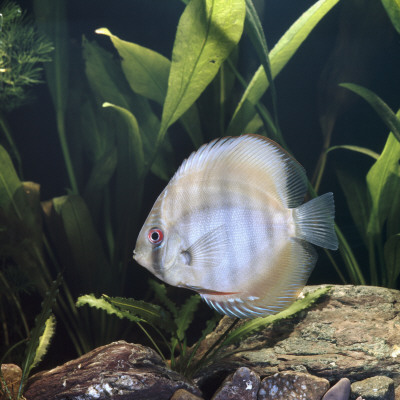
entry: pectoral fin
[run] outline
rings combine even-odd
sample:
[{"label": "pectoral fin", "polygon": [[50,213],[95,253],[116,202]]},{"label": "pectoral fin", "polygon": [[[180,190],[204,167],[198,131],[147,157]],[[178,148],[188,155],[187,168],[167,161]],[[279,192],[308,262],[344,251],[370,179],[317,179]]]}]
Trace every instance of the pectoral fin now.
[{"label": "pectoral fin", "polygon": [[229,241],[227,231],[225,225],[221,225],[202,236],[187,249],[183,253],[187,265],[190,265],[196,268],[209,267],[216,267],[220,264],[220,260],[224,259],[229,247]]}]

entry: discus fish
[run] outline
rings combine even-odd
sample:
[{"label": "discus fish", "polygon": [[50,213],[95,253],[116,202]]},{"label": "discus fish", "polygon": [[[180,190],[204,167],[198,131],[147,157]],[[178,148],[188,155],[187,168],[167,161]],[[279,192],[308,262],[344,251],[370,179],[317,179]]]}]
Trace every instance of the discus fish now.
[{"label": "discus fish", "polygon": [[304,286],[317,260],[317,254],[312,244],[334,250],[339,247],[334,228],[334,208],[333,193],[328,193],[301,205],[307,190],[307,178],[302,166],[273,141],[257,135],[244,135],[237,137],[225,137],[204,145],[185,160],[156,201],[139,234],[134,252],[134,259],[160,279],[171,285],[191,289],[198,292],[207,304],[219,312],[232,317],[253,318],[276,313],[289,306],[296,298]]}]

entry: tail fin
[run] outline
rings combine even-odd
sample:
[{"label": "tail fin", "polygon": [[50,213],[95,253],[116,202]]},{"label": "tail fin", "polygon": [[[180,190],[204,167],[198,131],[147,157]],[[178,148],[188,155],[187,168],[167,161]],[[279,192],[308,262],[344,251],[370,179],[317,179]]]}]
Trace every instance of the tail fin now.
[{"label": "tail fin", "polygon": [[293,214],[296,226],[296,237],[307,241],[315,245],[333,250],[338,250],[338,240],[334,228],[334,212],[335,214],[333,193],[327,193],[318,197],[317,197],[293,210]]}]

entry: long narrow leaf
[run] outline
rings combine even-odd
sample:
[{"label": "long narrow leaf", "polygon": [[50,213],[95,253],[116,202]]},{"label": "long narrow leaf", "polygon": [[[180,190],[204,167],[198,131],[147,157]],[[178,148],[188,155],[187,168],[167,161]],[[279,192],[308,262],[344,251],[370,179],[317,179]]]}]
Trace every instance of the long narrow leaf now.
[{"label": "long narrow leaf", "polygon": [[34,10],[39,31],[53,42],[55,49],[53,56],[53,63],[45,63],[45,69],[47,81],[53,101],[56,113],[57,126],[60,143],[71,187],[74,193],[78,194],[78,186],[73,167],[67,138],[67,134],[65,122],[65,116],[68,98],[68,45],[69,41],[67,29],[66,14],[66,0],[60,0],[56,1],[50,0],[34,0]]},{"label": "long narrow leaf", "polygon": [[381,0],[382,3],[394,27],[400,35],[400,5],[399,0]]},{"label": "long narrow leaf", "polygon": [[384,254],[387,273],[388,278],[387,286],[392,288],[396,288],[397,282],[400,275],[400,232],[398,234],[391,236],[386,243],[384,247]]},{"label": "long narrow leaf", "polygon": [[327,149],[327,153],[333,150],[339,149],[343,149],[352,151],[367,155],[370,157],[374,158],[376,161],[379,157],[379,154],[367,148],[351,145],[336,145],[338,146],[333,146]]},{"label": "long narrow leaf", "polygon": [[[295,53],[321,19],[337,4],[339,0],[320,0],[312,6],[291,26],[274,47],[269,54],[273,79],[275,78]],[[228,128],[228,135],[239,135],[254,116],[256,112],[255,106],[260,99],[269,87],[269,82],[265,73],[263,66],[260,66],[252,78],[235,111]]]},{"label": "long narrow leaf", "polygon": [[396,140],[393,134],[390,134],[381,155],[371,168],[367,175],[367,183],[372,202],[372,209],[368,229],[369,234],[380,235],[382,227],[390,212],[393,207],[398,207],[398,203],[394,199],[400,199],[400,173],[399,169],[400,149],[400,142]]},{"label": "long narrow leaf", "polygon": [[39,344],[35,353],[35,357],[32,364],[32,369],[40,363],[47,352],[51,340],[54,335],[55,331],[55,327],[56,323],[54,315],[50,315],[45,324],[45,329],[39,340]]},{"label": "long narrow leaf", "polygon": [[380,97],[370,90],[358,85],[350,83],[343,83],[339,86],[341,86],[350,90],[362,97],[364,100],[368,102],[381,118],[388,128],[393,134],[400,143],[400,119]]},{"label": "long narrow leaf", "polygon": [[279,143],[284,144],[280,134],[279,129],[277,105],[277,98],[275,86],[272,76],[271,66],[269,56],[269,52],[266,40],[259,17],[251,0],[246,0],[246,11],[245,30],[249,36],[256,51],[259,59],[263,67],[269,84],[271,88],[271,95],[274,114],[275,129],[279,132],[280,139]]},{"label": "long narrow leaf", "polygon": [[58,289],[63,279],[60,274],[52,284],[42,304],[42,309],[39,315],[35,319],[35,326],[31,332],[31,336],[26,349],[25,358],[22,368],[22,375],[21,382],[18,393],[18,399],[21,395],[25,384],[32,368],[33,368],[37,350],[40,342],[40,339],[45,330],[47,320],[49,319],[58,294]]}]

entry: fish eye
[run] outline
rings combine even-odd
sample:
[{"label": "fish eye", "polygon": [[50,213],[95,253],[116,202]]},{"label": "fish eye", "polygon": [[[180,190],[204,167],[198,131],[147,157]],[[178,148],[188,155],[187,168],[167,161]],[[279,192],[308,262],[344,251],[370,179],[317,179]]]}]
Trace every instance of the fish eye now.
[{"label": "fish eye", "polygon": [[163,240],[164,235],[163,234],[162,230],[161,230],[157,228],[153,228],[149,230],[148,235],[148,239],[150,242],[151,243],[156,245],[161,243]]}]

